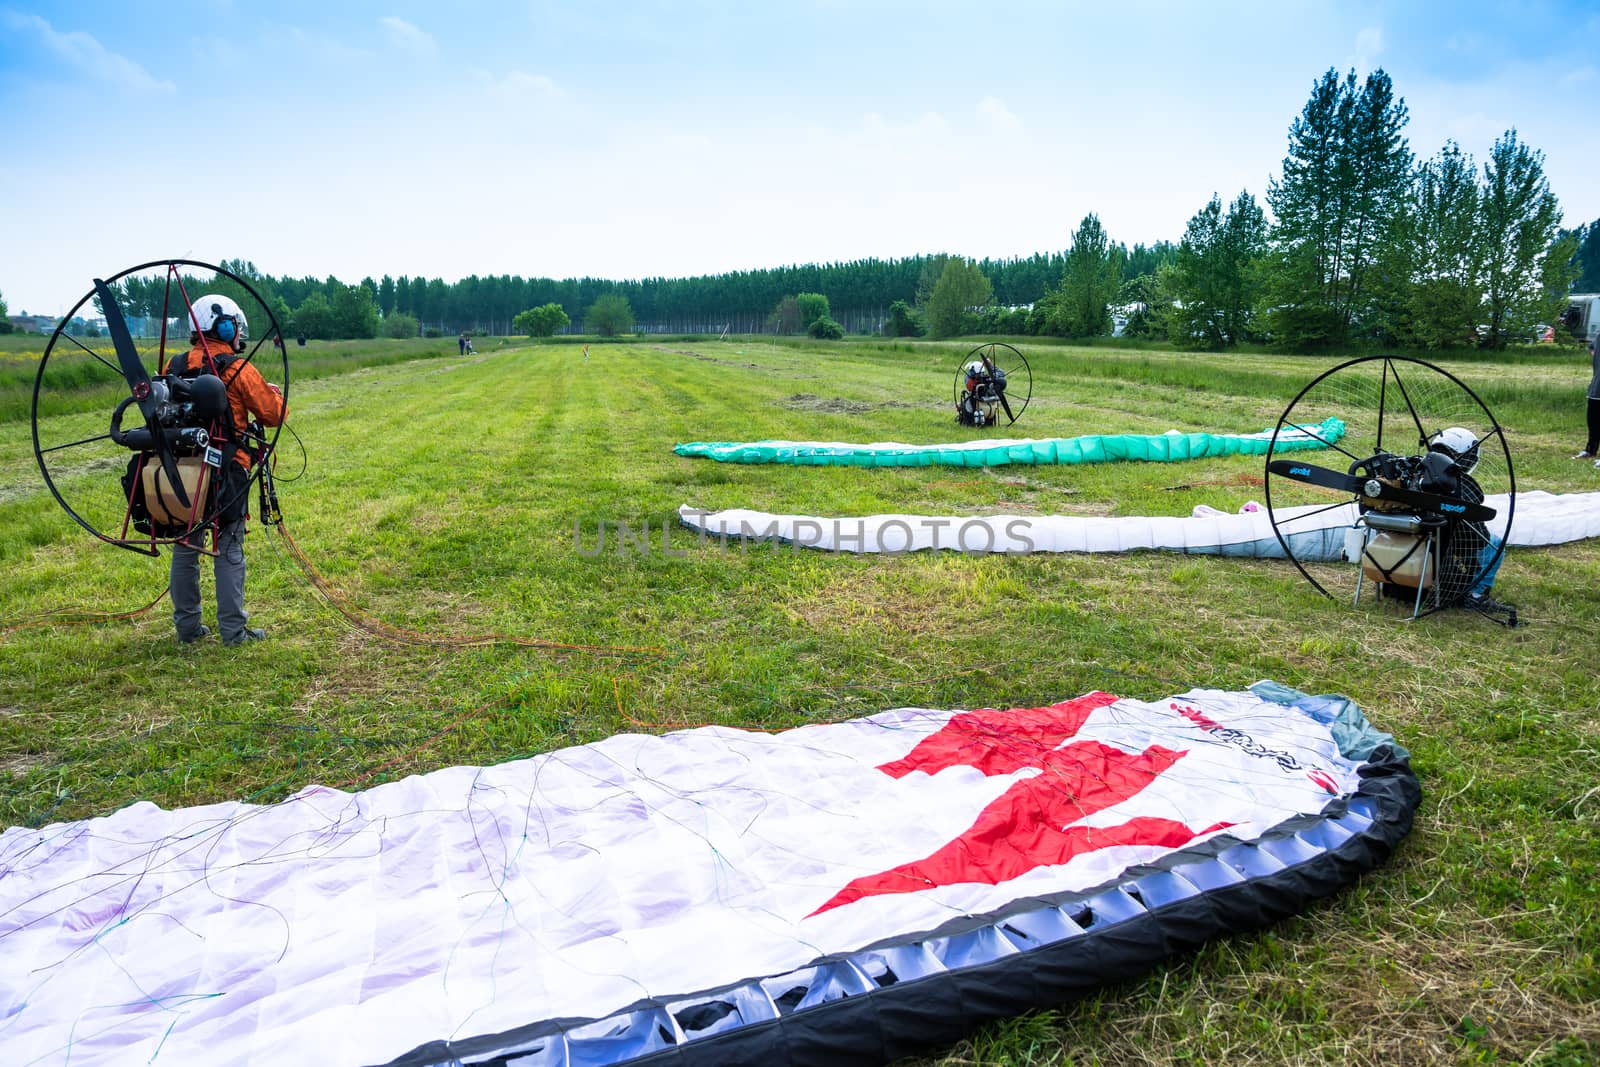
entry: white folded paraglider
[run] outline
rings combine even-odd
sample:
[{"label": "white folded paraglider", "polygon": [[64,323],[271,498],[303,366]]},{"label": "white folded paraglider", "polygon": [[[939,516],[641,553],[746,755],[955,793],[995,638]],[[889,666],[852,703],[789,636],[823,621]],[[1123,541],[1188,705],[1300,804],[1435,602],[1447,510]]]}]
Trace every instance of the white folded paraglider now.
[{"label": "white folded paraglider", "polygon": [[951,1042],[979,1022],[1084,995],[1211,937],[1266,924],[1333,892],[1384,859],[1409,829],[1420,791],[1403,752],[1350,702],[1259,683],[1248,692],[1198,689],[1148,703],[1098,691],[1043,707],[962,712],[908,708],[773,735],[710,726],[658,736],[622,735],[493,767],[453,767],[352,793],[311,785],[280,804],[223,803],[168,811],[144,801],[107,816],[0,833],[0,1042],[7,1064],[518,1064],[524,1067],[600,1067],[666,1052],[673,1064],[883,1063],[929,1042]]},{"label": "white folded paraglider", "polygon": [[[1285,558],[1266,508],[1231,515],[1207,507],[1183,517],[1022,515],[948,516],[893,514],[847,517],[777,514],[741,509],[706,511],[685,505],[678,510],[683,525],[707,538],[774,541],[827,551],[893,554],[912,551],[949,550],[980,554],[1077,553],[1115,553],[1146,550],[1256,558]],[[1553,494],[1533,490],[1517,494],[1510,546],[1540,546],[1600,536],[1600,493]],[[1278,526],[1290,537],[1296,558],[1304,561],[1341,559],[1346,535],[1357,515],[1354,503],[1332,508],[1316,504],[1277,511]],[[1505,514],[1505,495],[1490,496],[1485,503]],[[1491,535],[1504,535],[1504,519],[1489,522]]]}]

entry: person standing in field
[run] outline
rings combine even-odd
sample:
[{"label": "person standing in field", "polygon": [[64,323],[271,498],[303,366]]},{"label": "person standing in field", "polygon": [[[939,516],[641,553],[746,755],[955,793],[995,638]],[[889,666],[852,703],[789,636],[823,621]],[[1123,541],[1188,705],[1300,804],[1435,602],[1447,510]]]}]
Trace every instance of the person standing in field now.
[{"label": "person standing in field", "polygon": [[1600,334],[1591,339],[1589,345],[1592,367],[1592,375],[1587,392],[1587,442],[1583,449],[1574,456],[1575,459],[1594,459],[1596,468],[1600,468]]},{"label": "person standing in field", "polygon": [[253,419],[267,426],[280,426],[286,415],[286,406],[280,387],[267,382],[256,367],[241,357],[247,337],[247,319],[236,303],[226,296],[213,294],[200,297],[193,305],[191,350],[170,360],[164,372],[184,376],[214,373],[225,385],[228,404],[225,439],[212,438],[222,451],[211,519],[173,547],[169,580],[174,622],[179,642],[189,645],[211,633],[202,622],[198,557],[208,530],[214,530],[214,565],[218,624],[224,646],[265,639],[265,630],[248,628],[244,604],[245,566],[244,541],[248,517],[250,473],[258,458],[244,433]]},{"label": "person standing in field", "polygon": [[465,331],[462,331],[458,337],[458,353],[464,356],[467,346],[467,337]]}]

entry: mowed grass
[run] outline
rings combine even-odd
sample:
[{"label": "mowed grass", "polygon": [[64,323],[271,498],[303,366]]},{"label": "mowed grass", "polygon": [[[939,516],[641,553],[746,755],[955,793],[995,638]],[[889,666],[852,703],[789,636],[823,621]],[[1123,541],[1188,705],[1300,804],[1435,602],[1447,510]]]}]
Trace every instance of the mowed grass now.
[{"label": "mowed grass", "polygon": [[[329,585],[361,613],[424,636],[484,635],[656,651],[563,652],[504,643],[466,648],[386,640],[351,625],[316,595],[274,534],[251,532],[249,605],[271,640],[245,649],[175,645],[165,601],[136,620],[18,628],[0,637],[0,823],[29,825],[106,813],[140,798],[169,806],[242,798],[272,801],[312,782],[355,788],[444,766],[497,762],[624,732],[702,723],[779,728],[905,706],[1030,706],[1097,688],[1149,699],[1197,685],[1235,688],[1269,677],[1312,692],[1346,692],[1411,749],[1426,794],[1415,830],[1392,862],[1343,894],[1263,933],[1227,939],[1078,1005],[997,1026],[927,1062],[952,1064],[1600,1063],[1600,593],[1600,543],[1512,552],[1496,589],[1527,621],[1515,632],[1460,613],[1406,623],[1385,612],[1331,605],[1284,563],[1173,556],[970,557],[947,553],[878,558],[698,543],[675,524],[678,504],[840,515],[875,513],[1187,514],[1199,502],[1230,510],[1261,494],[1259,458],[1097,467],[879,470],[731,466],[673,456],[675,441],[775,438],[929,443],[963,438],[950,415],[951,378],[967,344],[668,341],[522,348],[369,368],[295,383],[292,423],[306,449],[305,475],[281,488],[289,531]],[[1031,346],[1036,399],[1014,431],[1028,436],[1269,428],[1298,388],[1335,360]],[[26,418],[0,420],[0,627],[52,611],[134,609],[162,592],[166,564],[98,545],[60,512],[33,470]],[[1600,472],[1565,458],[1581,444],[1584,361],[1568,353],[1449,363],[1489,400],[1508,429],[1521,488],[1600,489]],[[622,524],[650,531],[650,552],[617,544]],[[299,470],[298,447],[286,438],[280,474]]]}]

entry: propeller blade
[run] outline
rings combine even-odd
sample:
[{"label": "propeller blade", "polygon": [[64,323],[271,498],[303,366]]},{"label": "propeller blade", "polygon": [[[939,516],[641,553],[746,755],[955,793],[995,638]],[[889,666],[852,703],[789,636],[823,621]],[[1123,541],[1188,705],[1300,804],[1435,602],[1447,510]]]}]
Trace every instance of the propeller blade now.
[{"label": "propeller blade", "polygon": [[141,360],[114,293],[104,280],[95,279],[94,284],[104,318],[124,376],[146,422],[156,453],[169,480],[173,492],[183,507],[190,509],[192,505],[182,481],[176,459],[169,448],[156,415],[157,399],[153,393],[148,373]]},{"label": "propeller blade", "polygon": [[191,508],[192,504],[183,483],[176,459],[168,445],[164,434],[158,422],[153,422],[149,424],[154,439],[155,451],[169,480],[172,491],[184,508]]},{"label": "propeller blade", "polygon": [[147,419],[152,415],[146,408],[146,403],[150,396],[150,379],[135,346],[115,296],[109,285],[101,279],[94,279],[94,285],[119,364],[132,394],[139,404]]},{"label": "propeller blade", "polygon": [[1350,493],[1369,499],[1382,499],[1434,515],[1474,522],[1488,522],[1496,516],[1496,509],[1461,499],[1389,485],[1374,479],[1353,475],[1295,460],[1274,460],[1268,466],[1271,472],[1292,480]]},{"label": "propeller blade", "polygon": [[997,391],[1000,403],[1008,418],[1008,423],[1014,423],[1016,417],[1012,412],[1006,397],[1006,392],[1002,389]]},{"label": "propeller blade", "polygon": [[1305,462],[1294,460],[1274,460],[1267,465],[1272,473],[1300,482],[1353,493],[1361,493],[1363,480],[1349,474]]}]

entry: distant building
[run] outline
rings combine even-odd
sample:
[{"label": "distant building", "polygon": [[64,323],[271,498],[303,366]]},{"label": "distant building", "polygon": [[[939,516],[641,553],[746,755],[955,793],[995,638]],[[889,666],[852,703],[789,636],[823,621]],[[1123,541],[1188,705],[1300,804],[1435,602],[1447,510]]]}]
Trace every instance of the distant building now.
[{"label": "distant building", "polygon": [[10,315],[8,320],[16,331],[28,333],[49,333],[53,332],[59,320],[53,317],[34,315]]}]

